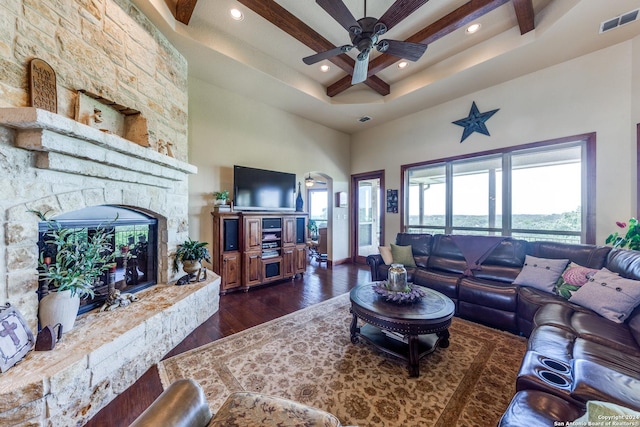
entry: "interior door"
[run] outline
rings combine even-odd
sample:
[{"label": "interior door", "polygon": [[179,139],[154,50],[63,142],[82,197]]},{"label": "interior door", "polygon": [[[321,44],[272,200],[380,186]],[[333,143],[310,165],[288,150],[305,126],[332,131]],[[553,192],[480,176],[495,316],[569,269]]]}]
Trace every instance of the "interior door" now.
[{"label": "interior door", "polygon": [[384,190],[384,171],[375,171],[352,176],[352,208],[351,212],[353,236],[351,253],[353,262],[365,264],[367,255],[379,253],[378,246],[383,245],[384,234],[383,230],[384,224],[383,198]]}]

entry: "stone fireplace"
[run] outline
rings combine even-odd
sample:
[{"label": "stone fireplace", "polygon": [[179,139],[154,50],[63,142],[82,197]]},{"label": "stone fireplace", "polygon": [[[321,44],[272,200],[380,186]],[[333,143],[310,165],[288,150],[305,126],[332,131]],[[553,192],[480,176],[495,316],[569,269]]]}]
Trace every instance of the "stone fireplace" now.
[{"label": "stone fireplace", "polygon": [[[177,245],[188,238],[188,176],[198,171],[187,162],[188,102],[187,61],[131,0],[14,0],[0,3],[0,176],[0,305],[8,302],[22,313],[33,332],[37,332],[38,290],[37,271],[39,219],[29,209],[63,216],[75,211],[106,205],[132,209],[157,220],[157,284],[139,292],[140,301],[108,313],[89,312],[80,316],[74,329],[66,334],[51,352],[30,352],[25,359],[0,376],[0,425],[81,425],[126,388],[218,309],[218,277],[210,273],[207,281],[186,286],[171,286],[178,275],[171,270],[170,255]],[[148,143],[140,145],[76,120],[80,92],[141,114]],[[30,107],[29,63],[37,57],[51,66],[56,75],[57,113]]]},{"label": "stone fireplace", "polygon": [[38,425],[65,425],[83,423],[120,392],[125,389],[205,320],[218,310],[219,278],[210,272],[208,281],[193,285],[179,287],[170,285],[179,274],[172,271],[170,254],[178,244],[187,238],[187,176],[197,170],[191,165],[53,113],[33,108],[0,108],[0,162],[11,174],[12,185],[1,189],[4,201],[13,200],[13,204],[5,208],[0,236],[0,270],[3,280],[2,304],[7,301],[20,310],[33,331],[37,332],[38,288],[37,274],[39,219],[30,210],[62,215],[106,205],[125,207],[144,213],[157,221],[157,285],[139,292],[141,300],[117,311],[100,313],[95,310],[80,317],[75,328],[50,352],[30,352],[24,360],[0,376],[0,425],[13,425],[28,421]]},{"label": "stone fireplace", "polygon": [[[113,267],[103,272],[93,285],[94,296],[80,300],[79,315],[96,308],[107,309],[103,307],[111,289],[117,290],[123,294],[135,293],[157,283],[158,246],[157,219],[149,215],[132,209],[108,205],[85,207],[84,208],[53,217],[47,217],[50,221],[40,221],[39,226],[39,258],[52,265],[56,258],[56,247],[51,242],[52,230],[68,230],[80,238],[93,235],[96,231],[103,230],[110,234],[109,243],[115,258]],[[40,279],[38,292],[41,299],[49,292],[47,280]]]}]

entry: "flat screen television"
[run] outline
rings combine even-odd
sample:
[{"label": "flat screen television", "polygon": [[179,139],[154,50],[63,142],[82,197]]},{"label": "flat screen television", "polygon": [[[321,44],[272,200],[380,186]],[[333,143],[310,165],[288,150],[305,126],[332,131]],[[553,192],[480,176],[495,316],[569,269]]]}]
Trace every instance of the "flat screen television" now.
[{"label": "flat screen television", "polygon": [[253,168],[235,165],[234,168],[234,209],[241,210],[270,211],[295,211],[295,196],[296,174],[281,172]]}]

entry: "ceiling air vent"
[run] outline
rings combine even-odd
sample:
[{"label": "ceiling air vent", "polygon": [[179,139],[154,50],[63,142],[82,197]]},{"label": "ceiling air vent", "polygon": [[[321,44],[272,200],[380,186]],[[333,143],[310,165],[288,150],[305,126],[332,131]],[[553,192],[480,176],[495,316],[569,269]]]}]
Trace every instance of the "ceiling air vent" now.
[{"label": "ceiling air vent", "polygon": [[367,116],[363,116],[359,118],[358,119],[359,122],[364,123],[371,120],[371,117]]},{"label": "ceiling air vent", "polygon": [[619,16],[605,21],[601,23],[600,28],[600,33],[603,33],[618,27],[629,23],[637,20],[640,12],[640,8],[626,13]]}]

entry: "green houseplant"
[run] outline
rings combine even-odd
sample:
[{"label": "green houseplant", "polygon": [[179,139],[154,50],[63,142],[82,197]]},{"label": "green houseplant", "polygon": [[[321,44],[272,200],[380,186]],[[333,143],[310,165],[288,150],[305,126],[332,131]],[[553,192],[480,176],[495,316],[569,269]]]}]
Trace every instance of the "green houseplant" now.
[{"label": "green houseplant", "polygon": [[223,191],[218,191],[213,193],[215,199],[217,203],[222,204],[226,204],[226,203],[229,198],[229,191],[227,190],[221,190]]},{"label": "green houseplant", "polygon": [[190,238],[178,246],[173,258],[173,268],[176,273],[179,268],[179,263],[182,263],[184,271],[189,274],[193,273],[202,267],[201,262],[204,258],[207,262],[211,262],[209,250],[206,247],[208,243],[206,242],[202,242]]},{"label": "green houseplant", "polygon": [[624,236],[623,236],[617,231],[608,236],[605,242],[606,244],[610,244],[615,248],[628,248],[634,250],[640,250],[640,224],[636,218],[630,218],[628,225],[623,222],[616,222],[616,225],[622,229],[628,228]]},{"label": "green houseplant", "polygon": [[47,223],[48,227],[44,241],[45,247],[39,258],[39,279],[47,284],[48,294],[42,297],[40,302],[39,313],[40,322],[42,326],[62,324],[63,332],[67,332],[73,328],[81,298],[94,297],[94,286],[101,276],[113,266],[116,255],[112,247],[113,233],[102,227],[90,231],[86,228],[78,229],[65,229],[56,221],[48,218],[42,213],[38,211],[30,211],[37,214],[42,221]]}]

